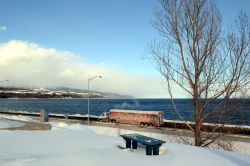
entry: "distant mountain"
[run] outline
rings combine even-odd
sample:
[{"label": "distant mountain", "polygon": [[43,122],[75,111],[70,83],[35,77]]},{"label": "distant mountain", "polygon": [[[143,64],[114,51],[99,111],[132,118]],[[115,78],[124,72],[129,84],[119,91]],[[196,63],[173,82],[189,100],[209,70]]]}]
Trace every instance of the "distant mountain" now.
[{"label": "distant mountain", "polygon": [[[131,95],[121,94],[120,94],[112,92],[104,92],[94,91],[90,90],[90,93],[96,93],[101,95],[105,97],[106,98],[136,98],[132,96]],[[55,88],[47,88],[50,90],[60,91],[71,92],[84,93],[88,93],[88,90],[77,89],[73,88],[63,87],[57,87]]]},{"label": "distant mountain", "polygon": [[[24,87],[0,87],[0,98],[87,98],[88,96],[88,91],[86,90],[77,89],[64,87],[48,88],[41,88],[35,87],[30,88]],[[133,96],[127,95],[123,95],[111,92],[106,92],[90,91],[89,96],[91,98],[134,98]]]}]

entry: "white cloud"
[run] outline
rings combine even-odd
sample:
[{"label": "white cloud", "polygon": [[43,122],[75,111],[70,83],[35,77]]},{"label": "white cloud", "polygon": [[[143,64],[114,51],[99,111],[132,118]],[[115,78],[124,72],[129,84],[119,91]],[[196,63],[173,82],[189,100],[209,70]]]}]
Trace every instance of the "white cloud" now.
[{"label": "white cloud", "polygon": [[[82,89],[87,89],[87,80],[90,76],[97,75],[103,75],[102,79],[94,80],[91,84],[91,89],[107,92],[114,92],[132,95],[136,97],[167,97],[167,91],[162,86],[160,76],[140,75],[136,75],[122,71],[104,64],[89,64],[84,61],[78,56],[70,52],[64,51],[60,51],[50,48],[43,48],[36,44],[23,41],[12,40],[6,43],[0,44],[0,80],[6,79],[10,80],[9,85],[16,86],[33,86],[50,87],[63,86]],[[178,97],[181,97],[183,93],[175,91]]]},{"label": "white cloud", "polygon": [[5,26],[0,26],[0,32],[7,31],[7,27]]},{"label": "white cloud", "polygon": [[75,72],[71,69],[66,69],[60,73],[60,76],[62,77],[71,78],[69,77],[74,77],[75,76]]}]

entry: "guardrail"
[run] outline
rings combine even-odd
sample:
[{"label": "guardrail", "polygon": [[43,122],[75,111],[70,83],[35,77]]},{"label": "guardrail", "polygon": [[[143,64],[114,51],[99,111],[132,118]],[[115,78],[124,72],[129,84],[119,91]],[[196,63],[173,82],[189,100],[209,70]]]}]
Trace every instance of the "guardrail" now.
[{"label": "guardrail", "polygon": [[[232,125],[220,125],[217,130],[217,132],[221,132],[226,133],[233,134],[250,135],[250,126]],[[187,124],[193,128],[194,130],[195,123],[193,122],[186,122],[178,121],[168,120],[164,122],[164,126],[172,128],[183,129],[189,129],[189,126],[188,128]],[[201,126],[201,130],[205,132],[209,132],[213,131],[214,127],[216,127],[216,125],[211,123],[205,123]]]},{"label": "guardrail", "polygon": [[[59,114],[49,113],[49,118],[67,119],[78,120],[87,120],[87,115],[73,115],[63,114]],[[15,115],[19,115],[35,117],[40,117],[40,112],[29,112],[13,111],[0,111],[0,114]],[[96,116],[90,115],[89,119],[92,121],[98,121],[98,117]]]}]

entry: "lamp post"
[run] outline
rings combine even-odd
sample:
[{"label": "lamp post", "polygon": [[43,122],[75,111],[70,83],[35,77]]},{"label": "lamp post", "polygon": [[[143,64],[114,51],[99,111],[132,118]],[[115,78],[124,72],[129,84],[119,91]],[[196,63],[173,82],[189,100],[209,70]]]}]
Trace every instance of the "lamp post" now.
[{"label": "lamp post", "polygon": [[89,124],[89,115],[90,117],[89,113],[90,109],[89,110],[90,105],[89,104],[90,90],[90,85],[91,81],[95,79],[96,78],[102,78],[102,76],[94,76],[90,78],[88,78],[88,99],[87,103],[88,107],[88,126]]}]

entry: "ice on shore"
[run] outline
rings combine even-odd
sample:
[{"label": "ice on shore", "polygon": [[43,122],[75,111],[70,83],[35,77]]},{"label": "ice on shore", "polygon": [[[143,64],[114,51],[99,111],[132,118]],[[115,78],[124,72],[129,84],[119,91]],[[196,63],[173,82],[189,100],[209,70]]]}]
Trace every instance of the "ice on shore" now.
[{"label": "ice on shore", "polygon": [[[0,133],[0,166],[43,166],[47,165],[52,166],[114,166],[150,166],[155,165],[159,166],[163,165],[174,166],[197,166],[220,166],[224,165],[229,166],[233,166],[237,165],[246,166],[250,166],[250,156],[231,152],[226,152],[189,146],[173,143],[167,143],[162,146],[160,150],[161,155],[157,156],[146,156],[144,147],[142,145],[138,150],[123,149],[118,147],[124,147],[124,140],[120,137],[113,135],[116,133],[108,133],[108,130],[101,127],[88,127],[78,124],[70,125],[66,123],[52,123],[53,127],[52,131],[12,131],[2,130]],[[105,133],[101,133],[102,129]]]}]

